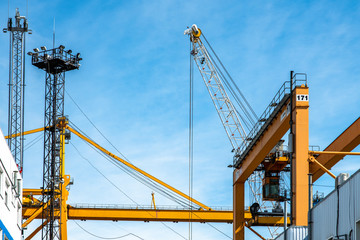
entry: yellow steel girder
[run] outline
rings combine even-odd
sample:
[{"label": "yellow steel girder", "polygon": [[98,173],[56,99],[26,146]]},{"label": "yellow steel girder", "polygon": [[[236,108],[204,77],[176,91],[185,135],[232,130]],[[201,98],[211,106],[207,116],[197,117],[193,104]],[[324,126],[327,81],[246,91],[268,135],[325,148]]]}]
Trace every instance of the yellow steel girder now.
[{"label": "yellow steel girder", "polygon": [[[360,144],[360,117],[356,120],[343,132],[327,147],[324,150],[325,152],[332,151],[350,152],[351,151]],[[316,157],[316,160],[325,167],[330,170],[336,163],[343,159],[344,155],[333,155],[325,154],[324,152],[320,152],[318,157]],[[315,164],[310,164],[310,172],[313,176],[313,182],[317,181],[325,172],[319,165]]]},{"label": "yellow steel girder", "polygon": [[[189,222],[189,217],[192,213],[191,220],[193,222],[214,222],[233,223],[233,211],[207,211],[199,210],[193,211],[185,210],[145,209],[121,209],[99,208],[78,208],[68,205],[68,219],[73,220],[98,220],[121,221],[143,221],[147,222],[151,221],[174,222]],[[244,211],[244,218],[246,222],[253,222],[251,226],[282,226],[284,223],[284,218],[280,216],[257,216],[254,221],[250,212],[248,211]],[[30,207],[24,206],[23,211],[23,218],[25,219],[30,217],[37,211],[37,207]],[[36,217],[41,219],[41,216]]]}]

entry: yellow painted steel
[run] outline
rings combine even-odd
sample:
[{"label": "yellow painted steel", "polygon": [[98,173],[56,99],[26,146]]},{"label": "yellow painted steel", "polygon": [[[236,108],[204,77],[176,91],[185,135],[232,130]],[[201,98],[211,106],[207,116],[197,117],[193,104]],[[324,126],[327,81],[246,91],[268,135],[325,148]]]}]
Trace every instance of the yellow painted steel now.
[{"label": "yellow painted steel", "polygon": [[8,136],[5,136],[5,140],[6,139],[17,137],[21,135],[28,135],[30,134],[39,132],[44,131],[45,128],[43,126],[42,128],[38,128],[33,130],[26,131],[22,133],[19,133]]},{"label": "yellow painted steel", "polygon": [[288,112],[288,105],[291,99],[289,99],[274,117],[272,123],[264,133],[256,144],[243,161],[241,165],[238,169],[234,169],[233,176],[233,196],[234,214],[233,235],[233,239],[238,240],[245,240],[245,220],[243,217],[243,212],[245,207],[244,198],[245,195],[244,190],[244,183],[247,179],[255,170],[284,135],[288,131],[290,127],[289,123],[290,119],[290,115]]},{"label": "yellow painted steel", "polygon": [[308,183],[309,166],[308,159],[309,137],[309,101],[297,101],[296,95],[308,95],[309,91],[308,87],[304,86],[294,88],[293,99],[293,109],[292,113],[294,138],[293,151],[293,161],[292,166],[293,170],[292,177],[292,200],[293,202],[292,207],[293,225],[300,226],[308,226],[308,198],[309,194],[308,187],[309,181]]},{"label": "yellow painted steel", "polygon": [[67,119],[64,117],[62,117],[59,122],[59,123],[58,127],[61,128],[60,139],[60,180],[61,178],[60,185],[60,189],[61,193],[60,198],[60,207],[59,211],[60,215],[60,239],[63,240],[67,240],[67,222],[68,218],[67,209],[67,201],[69,193],[68,192],[66,188],[70,181],[70,177],[69,175],[65,175],[65,133],[66,127],[68,123]]},{"label": "yellow painted steel", "polygon": [[271,124],[261,137],[257,143],[244,160],[239,168],[234,170],[234,183],[238,181],[245,182],[247,179],[261,163],[269,153],[289,129],[290,128],[289,123],[290,118],[290,114],[288,114],[288,110],[287,106],[290,101],[289,99],[283,107],[274,118]]},{"label": "yellow painted steel", "polygon": [[234,221],[233,224],[233,239],[242,240],[244,240],[245,232],[244,228],[246,219],[245,214],[245,205],[244,198],[245,191],[244,182],[238,181],[235,180],[236,176],[234,171],[233,199],[233,207],[234,205],[233,214]]},{"label": "yellow painted steel", "polygon": [[155,201],[154,193],[150,194],[152,195],[152,199],[151,206],[154,206],[155,211],[156,210],[156,206]]},{"label": "yellow painted steel", "polygon": [[48,220],[45,221],[30,234],[25,240],[29,240],[33,238],[48,222]]},{"label": "yellow painted steel", "polygon": [[200,37],[202,32],[201,31],[198,27],[198,33],[197,34],[193,32],[193,36],[196,38],[199,38]]},{"label": "yellow painted steel", "polygon": [[[68,205],[68,220],[97,220],[120,221],[143,221],[148,222],[152,221],[173,222],[189,222],[189,214],[192,214],[192,222],[214,222],[233,223],[233,211],[218,211],[214,210],[210,211],[204,211],[200,210],[192,211],[186,210],[146,209],[121,209],[99,208],[76,208]],[[284,222],[283,217],[263,216],[258,216],[251,226],[283,226]],[[23,216],[25,219],[31,216],[38,208],[26,207],[23,208]],[[244,220],[248,222],[252,220],[252,214],[248,211],[244,211]],[[37,217],[41,219],[41,216]]]},{"label": "yellow painted steel", "polygon": [[43,193],[43,189],[25,189],[24,187],[23,192],[23,196],[34,195],[42,195]]},{"label": "yellow painted steel", "polygon": [[[327,152],[332,151],[350,152],[360,144],[360,117],[359,117],[333,141],[323,150]],[[321,154],[315,158],[316,160],[329,170],[338,162],[343,159],[344,155],[337,155]],[[325,172],[318,165],[314,164],[310,164],[310,172],[313,176],[313,182],[317,181]]]},{"label": "yellow painted steel", "polygon": [[249,226],[246,225],[246,227],[250,230],[260,238],[263,240],[267,240],[259,234],[259,233]]},{"label": "yellow painted steel", "polygon": [[336,179],[336,176],[332,173],[324,166],[316,160],[313,156],[309,156],[309,161],[315,163],[322,169],[332,177],[335,179]]},{"label": "yellow painted steel", "polygon": [[69,219],[92,220],[110,220],[133,221],[153,221],[176,222],[189,222],[189,215],[191,215],[191,220],[194,222],[223,222],[232,223],[232,211],[203,211],[199,210],[195,211],[183,210],[177,210],[143,209],[106,209],[98,208],[94,209],[86,208],[74,208],[69,206],[68,210],[69,214]]},{"label": "yellow painted steel", "polygon": [[313,155],[316,154],[322,154],[337,155],[360,155],[360,152],[349,152],[333,151],[309,151],[309,154]]},{"label": "yellow painted steel", "polygon": [[41,206],[28,218],[27,219],[22,225],[22,228],[24,228],[36,218],[42,213],[44,209],[46,209],[49,204],[49,202],[48,202],[43,206]]},{"label": "yellow painted steel", "polygon": [[98,149],[107,155],[113,158],[127,166],[136,171],[167,188],[172,191],[187,199],[203,208],[203,209],[210,210],[212,209],[210,208],[198,201],[190,197],[182,192],[171,186],[162,181],[148,173],[144,171],[130,163],[119,157],[115,155],[99,145],[83,135],[72,128],[68,126],[66,126],[67,129],[79,137]]}]

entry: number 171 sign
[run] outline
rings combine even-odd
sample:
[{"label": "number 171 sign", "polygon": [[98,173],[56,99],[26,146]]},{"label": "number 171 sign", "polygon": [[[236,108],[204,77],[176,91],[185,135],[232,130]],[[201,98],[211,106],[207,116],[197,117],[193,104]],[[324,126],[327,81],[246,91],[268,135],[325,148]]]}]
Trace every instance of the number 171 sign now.
[{"label": "number 171 sign", "polygon": [[307,94],[300,94],[296,95],[296,101],[309,101],[309,95]]}]

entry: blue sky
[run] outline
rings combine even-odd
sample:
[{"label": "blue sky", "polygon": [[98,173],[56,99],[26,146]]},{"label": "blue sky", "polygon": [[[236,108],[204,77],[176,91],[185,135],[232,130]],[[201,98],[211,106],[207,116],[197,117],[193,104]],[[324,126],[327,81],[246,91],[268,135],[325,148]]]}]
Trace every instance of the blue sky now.
[{"label": "blue sky", "polygon": [[[34,33],[27,37],[27,51],[43,45],[51,48],[54,16],[56,20],[56,46],[62,44],[76,52],[80,52],[83,58],[81,69],[66,74],[66,88],[68,92],[109,140],[136,165],[183,191],[188,192],[188,148],[189,40],[182,34],[186,27],[196,23],[202,30],[256,112],[259,116],[283,82],[288,80],[290,70],[307,73],[310,90],[310,144],[325,147],[359,116],[360,104],[359,84],[360,68],[359,58],[360,52],[360,3],[356,1],[251,1],[101,1],[97,0],[77,1],[48,1],[30,0],[28,10],[29,27]],[[209,206],[232,206],[232,171],[226,167],[232,160],[231,147],[199,74],[195,71],[194,122],[194,197]],[[67,145],[66,156],[66,172],[74,178],[75,182],[70,191],[69,203],[132,204],[129,200],[80,157],[72,145]],[[145,239],[183,239],[159,223],[97,222],[86,221],[78,223],[93,233],[105,237],[115,237],[131,232]],[[151,201],[151,190],[141,185],[107,162],[73,135],[72,143],[98,168],[120,188],[141,204],[149,205]],[[43,126],[44,94],[44,73],[32,66],[27,55],[26,62],[26,92],[25,129],[31,129]],[[0,127],[6,132],[7,127],[8,79],[8,34],[0,34],[0,41],[0,117]],[[42,183],[42,141],[25,151],[24,187],[40,187]],[[99,143],[110,150],[115,151],[88,122],[67,96],[65,106],[66,113],[73,122]],[[229,239],[207,225],[194,224],[194,239]],[[359,168],[358,157],[347,157],[331,170],[336,174],[343,172],[353,172]],[[79,228],[76,224],[69,222],[69,239],[95,239]],[[10,0],[10,17],[14,16],[15,8],[19,7],[22,15],[26,14],[26,1]],[[0,4],[0,20],[2,28],[6,26],[8,14],[8,2],[3,0]],[[170,227],[184,236],[188,236],[188,225],[168,223]],[[227,224],[213,224],[228,235],[232,235],[232,226]],[[172,202],[155,193],[157,205],[172,205]],[[319,180],[319,185],[333,185],[332,179],[326,176]],[[314,191],[329,192],[330,187],[317,187]],[[37,136],[28,136],[28,143]],[[139,239],[133,236],[124,239]],[[255,237],[247,232],[248,237]]]}]

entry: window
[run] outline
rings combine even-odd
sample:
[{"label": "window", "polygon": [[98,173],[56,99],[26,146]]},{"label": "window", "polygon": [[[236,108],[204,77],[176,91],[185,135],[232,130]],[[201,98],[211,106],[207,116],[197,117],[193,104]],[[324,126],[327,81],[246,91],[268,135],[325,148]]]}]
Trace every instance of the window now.
[{"label": "window", "polygon": [[21,184],[21,179],[17,179],[17,193],[19,197],[21,194],[22,189]]},{"label": "window", "polygon": [[8,206],[8,194],[6,190],[5,193],[5,205]]},{"label": "window", "polygon": [[9,199],[8,192],[10,185],[8,181],[7,180],[6,178],[5,182],[5,186],[6,184],[5,189],[5,204],[8,208],[8,206]]},{"label": "window", "polygon": [[21,229],[22,223],[21,225],[22,221],[22,211],[21,206],[18,202],[17,207],[17,223],[20,229]]}]

